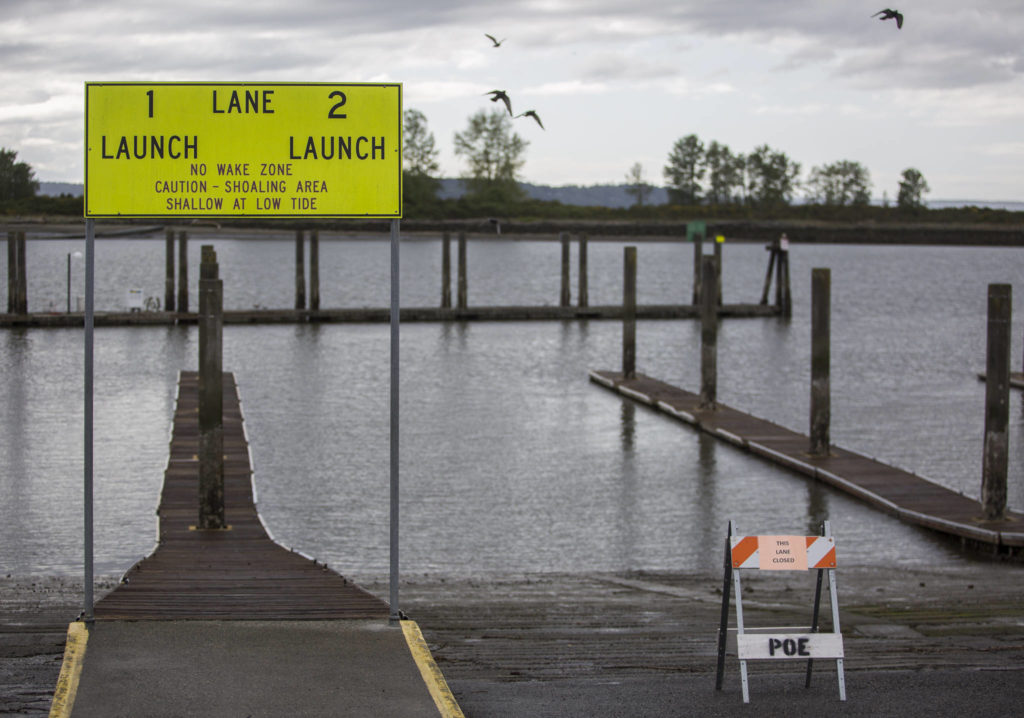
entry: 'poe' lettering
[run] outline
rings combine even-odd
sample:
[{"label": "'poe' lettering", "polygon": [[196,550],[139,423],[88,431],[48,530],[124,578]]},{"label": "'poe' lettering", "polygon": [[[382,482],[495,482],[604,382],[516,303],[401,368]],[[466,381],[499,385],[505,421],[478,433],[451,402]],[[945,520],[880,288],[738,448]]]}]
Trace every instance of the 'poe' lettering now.
[{"label": "'poe' lettering", "polygon": [[805,637],[796,639],[788,638],[784,639],[774,638],[769,638],[768,642],[769,646],[769,656],[775,656],[777,651],[781,650],[783,654],[790,657],[795,656],[812,656],[807,646],[809,639]]}]

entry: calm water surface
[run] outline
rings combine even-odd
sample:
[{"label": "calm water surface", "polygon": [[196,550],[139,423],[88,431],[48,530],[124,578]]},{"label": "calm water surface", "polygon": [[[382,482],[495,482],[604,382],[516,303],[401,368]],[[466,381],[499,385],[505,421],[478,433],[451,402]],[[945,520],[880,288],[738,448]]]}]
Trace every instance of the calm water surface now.
[{"label": "calm water surface", "polygon": [[[589,383],[589,368],[618,369],[621,358],[621,324],[592,322],[406,324],[401,333],[402,571],[457,576],[506,572],[650,569],[717,570],[728,519],[753,533],[799,533],[831,518],[844,564],[890,566],[976,561],[929,532],[908,526],[824,486],[815,485]],[[809,300],[811,267],[832,268],[832,436],[834,443],[875,456],[977,497],[980,487],[984,389],[986,292],[988,282],[1017,283],[1015,314],[1020,317],[1024,251],[1013,249],[800,246],[791,253],[794,319],[726,320],[719,337],[719,397],[725,403],[806,432],[809,400]],[[356,577],[386,577],[388,561],[388,325],[226,326],[224,364],[238,379],[252,451],[260,511],[277,539]],[[0,572],[20,575],[81,573],[82,332],[74,329],[0,331]],[[96,333],[96,561],[98,573],[123,571],[154,547],[156,505],[165,467],[177,372],[197,368],[197,330],[185,327],[99,328]],[[558,301],[560,248],[556,242],[506,240],[469,244],[470,304],[553,304]],[[230,239],[192,235],[193,274],[201,244],[212,243],[218,250],[227,308],[293,305],[294,247],[291,239]],[[388,242],[320,236],[322,306],[386,306],[389,300]],[[163,241],[109,240],[97,242],[97,308],[123,309],[127,287],[163,297]],[[638,328],[638,370],[693,390],[699,385],[699,326],[692,321],[642,321]],[[688,302],[693,249],[686,245],[642,243],[639,248],[640,302]],[[30,309],[37,312],[65,306],[67,253],[84,249],[80,240],[29,243]],[[402,244],[402,303],[407,306],[435,305],[440,297],[440,242],[409,239]],[[725,301],[758,301],[767,258],[762,245],[734,243],[725,248]],[[590,242],[590,303],[621,302],[622,242]],[[1024,509],[1024,401],[1017,391],[1011,396],[1010,504]],[[72,295],[82,294],[80,260],[73,259]],[[1014,329],[1013,369],[1022,366],[1020,330]]]}]

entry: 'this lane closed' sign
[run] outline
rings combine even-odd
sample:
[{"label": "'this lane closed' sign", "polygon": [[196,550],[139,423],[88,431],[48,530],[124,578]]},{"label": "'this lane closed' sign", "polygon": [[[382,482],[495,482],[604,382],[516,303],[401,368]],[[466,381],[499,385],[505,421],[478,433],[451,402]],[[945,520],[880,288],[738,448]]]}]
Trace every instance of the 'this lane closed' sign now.
[{"label": "'this lane closed' sign", "polygon": [[402,208],[402,88],[400,84],[329,83],[86,83],[85,217],[401,217]]}]

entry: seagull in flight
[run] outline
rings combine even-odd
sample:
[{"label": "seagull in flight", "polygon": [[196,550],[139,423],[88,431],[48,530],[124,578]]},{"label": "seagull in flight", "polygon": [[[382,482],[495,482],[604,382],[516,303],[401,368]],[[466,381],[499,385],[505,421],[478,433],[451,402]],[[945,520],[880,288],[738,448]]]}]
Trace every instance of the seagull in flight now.
[{"label": "seagull in flight", "polygon": [[532,117],[542,129],[545,129],[540,119],[535,110],[532,109],[527,111],[516,116],[516,118],[521,117]]},{"label": "seagull in flight", "polygon": [[891,9],[883,9],[870,17],[875,17],[881,15],[879,19],[883,21],[895,18],[898,29],[902,28],[903,20],[903,16],[899,11]]},{"label": "seagull in flight", "polygon": [[489,34],[485,33],[485,37],[491,40],[494,48],[500,47],[506,39],[498,40],[493,36]]},{"label": "seagull in flight", "polygon": [[483,95],[491,95],[491,102],[496,102],[501,99],[505,104],[508,110],[510,116],[513,116],[510,99],[504,90],[493,90]]}]

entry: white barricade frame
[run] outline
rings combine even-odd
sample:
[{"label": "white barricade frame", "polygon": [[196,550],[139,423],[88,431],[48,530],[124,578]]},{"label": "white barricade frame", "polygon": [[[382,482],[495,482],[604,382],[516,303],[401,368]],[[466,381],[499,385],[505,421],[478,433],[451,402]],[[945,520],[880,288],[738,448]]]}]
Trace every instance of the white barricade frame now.
[{"label": "white barricade frame", "polygon": [[[844,656],[835,577],[836,565],[835,541],[828,521],[823,522],[821,536],[758,535],[739,535],[735,522],[730,521],[725,548],[722,612],[718,636],[718,662],[716,676],[716,690],[721,690],[724,674],[731,590],[735,592],[736,640],[744,703],[749,703],[747,660],[807,660],[805,687],[810,686],[814,658],[835,659],[840,701],[846,701],[843,661]],[[746,627],[743,616],[741,574],[743,570],[817,571],[811,626],[807,627]],[[819,632],[818,627],[823,578],[827,583],[832,616],[832,632]]]}]

